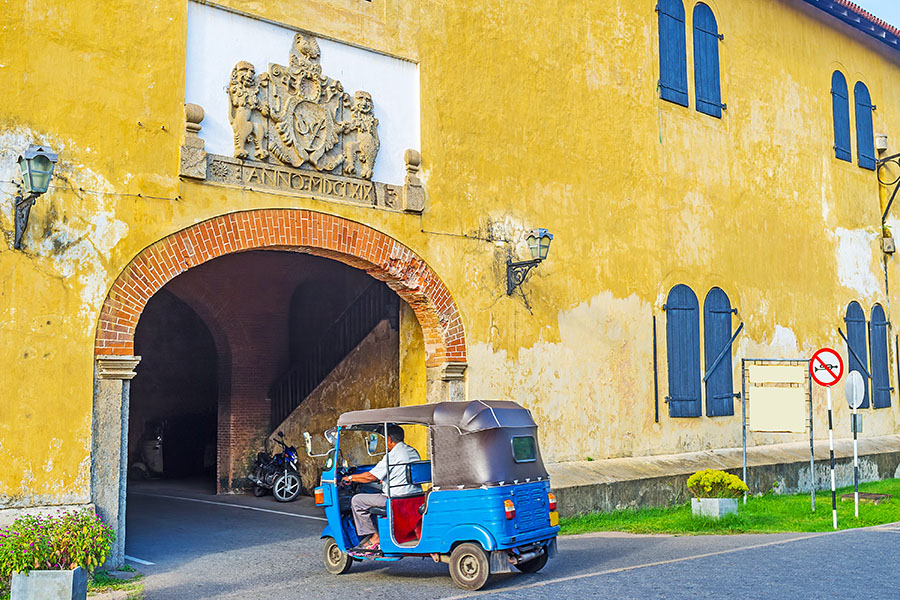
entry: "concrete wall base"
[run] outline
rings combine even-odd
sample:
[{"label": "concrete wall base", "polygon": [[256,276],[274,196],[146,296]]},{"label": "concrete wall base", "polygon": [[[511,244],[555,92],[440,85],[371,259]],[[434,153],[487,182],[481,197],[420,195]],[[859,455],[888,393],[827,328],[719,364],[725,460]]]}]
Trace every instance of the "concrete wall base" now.
[{"label": "concrete wall base", "polygon": [[[599,511],[605,512],[633,508],[682,504],[691,499],[686,484],[687,478],[696,471],[709,468],[727,471],[742,476],[742,449],[723,449],[683,454],[554,464],[548,465],[552,487],[557,496],[560,516]],[[827,443],[816,442],[814,472],[810,474],[809,444],[781,444],[748,449],[747,483],[752,494],[777,493],[789,494],[809,492],[812,482],[817,490],[830,489],[830,466]],[[900,477],[900,434],[860,440],[859,465],[861,482]],[[852,440],[836,440],[835,445],[835,474],[838,487],[853,485]]]}]

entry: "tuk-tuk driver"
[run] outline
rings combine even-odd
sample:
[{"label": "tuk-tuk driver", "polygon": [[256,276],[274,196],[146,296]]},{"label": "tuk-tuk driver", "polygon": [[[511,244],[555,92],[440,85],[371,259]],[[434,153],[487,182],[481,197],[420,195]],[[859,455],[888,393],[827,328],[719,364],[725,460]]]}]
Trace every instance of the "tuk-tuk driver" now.
[{"label": "tuk-tuk driver", "polygon": [[404,431],[399,425],[391,424],[387,426],[386,455],[369,471],[342,477],[342,483],[371,483],[381,480],[384,493],[380,494],[363,493],[354,495],[350,501],[357,533],[361,540],[356,549],[371,551],[377,551],[380,547],[379,535],[374,525],[372,517],[368,512],[371,507],[386,507],[388,484],[385,480],[388,475],[386,462],[390,461],[390,490],[392,498],[422,493],[421,485],[411,485],[407,477],[407,464],[420,460],[420,456],[416,450],[404,442]]}]

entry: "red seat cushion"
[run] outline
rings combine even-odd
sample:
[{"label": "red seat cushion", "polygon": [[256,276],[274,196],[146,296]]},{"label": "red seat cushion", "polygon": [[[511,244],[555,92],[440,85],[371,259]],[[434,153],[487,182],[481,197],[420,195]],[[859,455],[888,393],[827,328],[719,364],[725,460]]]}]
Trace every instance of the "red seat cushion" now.
[{"label": "red seat cushion", "polygon": [[418,540],[421,536],[421,532],[422,516],[419,512],[419,507],[423,505],[425,501],[425,495],[391,499],[391,509],[394,537],[397,543],[401,543]]}]

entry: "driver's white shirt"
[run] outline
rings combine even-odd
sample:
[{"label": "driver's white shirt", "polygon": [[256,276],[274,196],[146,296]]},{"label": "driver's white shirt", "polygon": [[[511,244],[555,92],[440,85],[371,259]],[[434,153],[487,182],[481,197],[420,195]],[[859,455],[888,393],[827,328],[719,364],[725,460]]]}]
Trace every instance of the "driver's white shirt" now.
[{"label": "driver's white shirt", "polygon": [[387,470],[387,461],[389,460],[391,466],[390,485],[390,496],[395,497],[422,493],[422,485],[410,485],[406,476],[406,465],[421,459],[416,450],[404,442],[399,442],[369,472],[382,482],[383,493],[388,496],[388,485],[386,480]]}]

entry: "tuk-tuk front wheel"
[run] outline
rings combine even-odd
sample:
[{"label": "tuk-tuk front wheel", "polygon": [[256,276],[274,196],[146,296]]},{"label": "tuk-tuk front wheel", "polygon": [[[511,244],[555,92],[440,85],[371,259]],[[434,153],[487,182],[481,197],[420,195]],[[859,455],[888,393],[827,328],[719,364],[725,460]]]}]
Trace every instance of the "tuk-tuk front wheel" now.
[{"label": "tuk-tuk front wheel", "polygon": [[484,586],[490,576],[490,568],[488,556],[478,543],[465,543],[456,547],[451,554],[449,567],[451,577],[455,584],[464,589],[472,591],[478,590]]},{"label": "tuk-tuk front wheel", "polygon": [[340,549],[332,537],[326,537],[323,552],[324,565],[327,571],[332,574],[339,575],[348,572],[352,565],[353,559],[346,553],[340,550]]}]

